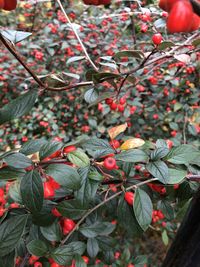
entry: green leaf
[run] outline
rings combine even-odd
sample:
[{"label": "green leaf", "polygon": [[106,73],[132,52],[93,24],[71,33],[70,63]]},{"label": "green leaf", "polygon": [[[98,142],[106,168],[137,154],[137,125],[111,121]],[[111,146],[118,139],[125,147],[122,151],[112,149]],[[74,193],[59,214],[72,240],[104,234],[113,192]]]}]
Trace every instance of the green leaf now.
[{"label": "green leaf", "polygon": [[58,211],[65,217],[73,219],[79,219],[86,213],[87,209],[87,207],[86,207],[79,202],[80,201],[74,200],[68,200],[60,202],[57,206]]},{"label": "green leaf", "polygon": [[114,55],[114,57],[115,61],[116,59],[120,59],[122,57],[131,57],[139,59],[143,59],[144,58],[144,54],[139,50],[126,50],[118,52]]},{"label": "green leaf", "polygon": [[152,217],[153,207],[152,202],[150,198],[147,193],[143,190],[138,188],[135,192],[135,196],[134,203],[133,207],[136,218],[141,228],[145,231],[151,223]]},{"label": "green leaf", "polygon": [[87,205],[95,196],[98,188],[99,182],[92,180],[88,177],[89,169],[88,167],[86,167],[78,169],[78,172],[81,178],[81,185],[80,189],[75,192],[75,196],[78,201],[83,205]]},{"label": "green leaf", "polygon": [[147,162],[148,160],[148,156],[144,151],[137,149],[129,149],[131,150],[123,151],[119,154],[118,153],[115,157],[116,159],[117,160],[125,162],[134,162],[132,163],[141,162]]},{"label": "green leaf", "polygon": [[152,177],[158,178],[159,181],[165,184],[167,184],[169,180],[169,170],[167,165],[162,161],[158,160],[158,161],[151,162],[146,165],[146,169],[154,176]]},{"label": "green leaf", "polygon": [[30,254],[40,257],[45,256],[45,255],[48,251],[48,247],[47,246],[42,240],[36,240],[38,239],[34,240],[33,240],[27,244],[27,248]]},{"label": "green leaf", "polygon": [[162,233],[162,240],[165,246],[167,246],[169,243],[169,239],[167,233],[167,232],[165,229]]},{"label": "green leaf", "polygon": [[58,264],[62,265],[66,265],[66,263],[70,262],[76,254],[81,255],[83,254],[86,248],[86,245],[82,242],[78,241],[76,242],[72,242],[67,245],[64,245],[59,247],[55,249],[51,252],[51,256],[55,262],[56,261]]},{"label": "green leaf", "polygon": [[155,161],[163,158],[169,153],[169,149],[166,147],[160,147],[151,152],[150,156],[151,160]]},{"label": "green leaf", "polygon": [[4,160],[7,164],[9,166],[15,168],[21,169],[26,168],[32,165],[32,160],[25,156],[24,154],[20,153],[15,153],[11,154],[5,157]]},{"label": "green leaf", "polygon": [[158,205],[157,205],[159,210],[161,210],[165,216],[166,219],[169,220],[173,220],[174,218],[174,210],[172,206],[168,201],[164,200],[160,200],[158,203]]},{"label": "green leaf", "polygon": [[[118,221],[121,226],[127,231],[129,235],[136,237],[140,237],[143,232],[142,228],[141,228],[136,219],[133,209],[124,199],[124,197],[121,197],[119,201],[119,203],[117,209]],[[124,219],[125,218],[127,219]]]},{"label": "green leaf", "polygon": [[52,202],[45,200],[47,201],[44,201],[42,209],[39,212],[32,214],[32,218],[33,222],[35,225],[44,226],[48,226],[52,224],[55,220],[56,218],[52,213],[52,209],[53,207]]},{"label": "green leaf", "polygon": [[170,48],[176,45],[172,42],[170,41],[164,41],[156,47],[160,50],[164,50],[168,48]]},{"label": "green leaf", "polygon": [[186,176],[187,175],[187,171],[185,170],[177,169],[169,168],[169,177],[168,184],[177,184],[182,182]]},{"label": "green leaf", "polygon": [[93,238],[99,235],[107,235],[111,233],[112,233],[116,226],[110,223],[104,222],[94,222],[94,223],[90,225],[84,224],[79,228],[79,230],[85,237],[89,238]]},{"label": "green leaf", "polygon": [[20,186],[21,196],[22,196],[23,204],[33,213],[37,213],[42,209],[44,192],[43,191],[43,186],[42,179],[39,173],[35,170],[33,171],[27,172],[27,174],[22,178]]},{"label": "green leaf", "polygon": [[76,165],[76,166],[80,167],[84,167],[90,165],[90,160],[89,158],[82,149],[78,148],[78,149],[72,152],[68,153],[67,158],[68,156],[69,161]]},{"label": "green leaf", "polygon": [[54,153],[62,148],[62,144],[61,142],[57,142],[53,141],[55,142],[50,142],[46,143],[40,147],[39,156],[40,160],[42,160],[50,156]]},{"label": "green leaf", "polygon": [[0,257],[0,266],[3,267],[11,267],[15,266],[15,250],[13,250],[13,251],[6,255],[2,257]]},{"label": "green leaf", "polygon": [[47,174],[54,178],[60,185],[67,187],[67,188],[72,190],[76,190],[80,188],[80,177],[76,169],[72,167],[65,164],[50,164],[46,170],[46,174]]},{"label": "green leaf", "polygon": [[101,139],[96,138],[92,138],[90,139],[84,143],[84,147],[90,151],[91,152],[93,152],[93,156],[96,158],[100,156],[104,156],[115,152],[111,146],[110,145],[108,141]]},{"label": "green leaf", "polygon": [[9,167],[6,166],[6,167],[1,168],[0,171],[0,179],[3,180],[7,180],[16,179],[24,176],[26,172],[24,169],[16,169]]},{"label": "green leaf", "polygon": [[85,92],[84,97],[85,101],[90,104],[97,100],[99,96],[98,92],[93,88]]},{"label": "green leaf", "polygon": [[166,156],[166,160],[174,164],[186,164],[186,165],[193,161],[193,160],[198,158],[200,162],[200,152],[194,147],[190,145],[184,144],[177,147],[172,148],[168,155]]},{"label": "green leaf", "polygon": [[40,227],[40,230],[42,234],[47,240],[52,241],[60,241],[61,237],[61,229],[59,224],[58,221],[54,221],[56,222],[52,222],[54,223],[50,225],[45,227]]},{"label": "green leaf", "polygon": [[0,257],[3,256],[4,256],[10,253],[15,249],[19,242],[21,237],[22,237],[27,220],[28,216],[26,215],[18,215],[12,217],[7,220],[4,221],[0,226]]},{"label": "green leaf", "polygon": [[113,250],[113,248],[116,244],[116,240],[114,238],[107,236],[99,236],[95,239],[97,239],[100,249],[104,251],[111,250]]},{"label": "green leaf", "polygon": [[39,151],[41,147],[47,143],[47,141],[42,139],[38,139],[36,140],[31,140],[23,144],[20,150],[20,152],[26,155],[30,155],[35,153]]},{"label": "green leaf", "polygon": [[87,243],[87,252],[89,256],[89,257],[94,258],[96,257],[99,251],[99,246],[97,240],[94,238],[88,238]]},{"label": "green leaf", "polygon": [[34,105],[37,98],[37,91],[33,90],[31,90],[26,93],[20,96],[3,107],[0,111],[0,124],[2,124],[9,121],[20,117],[24,115],[29,112]]}]

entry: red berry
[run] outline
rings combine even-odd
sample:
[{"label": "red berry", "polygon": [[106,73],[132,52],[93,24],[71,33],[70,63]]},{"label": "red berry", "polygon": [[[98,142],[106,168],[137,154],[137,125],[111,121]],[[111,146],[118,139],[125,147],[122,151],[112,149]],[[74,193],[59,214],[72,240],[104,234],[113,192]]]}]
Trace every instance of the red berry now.
[{"label": "red berry", "polygon": [[119,141],[114,139],[115,140],[113,140],[109,142],[112,147],[116,149],[120,147],[120,142]]},{"label": "red berry", "polygon": [[114,102],[110,104],[110,109],[112,110],[116,110],[118,106],[117,103]]},{"label": "red berry", "polygon": [[66,218],[63,220],[63,229],[62,227],[63,231],[64,236],[65,235],[71,232],[74,228],[76,224],[75,223],[73,220]]},{"label": "red berry", "polygon": [[162,41],[162,35],[159,33],[157,33],[152,36],[152,40],[155,45],[159,45]]},{"label": "red berry", "polygon": [[167,24],[167,28],[170,33],[185,32],[190,32],[191,30],[191,24],[193,16],[193,11],[192,6],[189,1],[183,0],[181,1],[177,1],[173,6],[168,17]]},{"label": "red berry", "polygon": [[51,263],[50,267],[62,267],[64,266],[57,264],[59,263],[54,262],[52,263]]},{"label": "red berry", "polygon": [[48,198],[46,199],[54,197],[55,193],[55,191],[50,182],[44,182],[44,198]]},{"label": "red berry", "polygon": [[124,196],[125,201],[130,205],[133,206],[134,200],[134,193],[132,192],[126,192]]},{"label": "red berry", "polygon": [[89,258],[86,256],[82,256],[83,259],[86,264],[90,263],[89,262]]},{"label": "red berry", "polygon": [[64,147],[63,152],[64,153],[66,154],[72,152],[76,150],[76,147],[72,145],[70,146],[68,146]]},{"label": "red berry", "polygon": [[55,208],[57,207],[54,208],[51,210],[52,214],[56,217],[61,217],[62,216],[60,212]]},{"label": "red berry", "polygon": [[35,263],[39,258],[38,256],[32,255],[29,259],[29,264],[31,265]]},{"label": "red berry", "polygon": [[125,108],[123,105],[119,104],[118,107],[117,107],[119,112],[123,112]]},{"label": "red berry", "polygon": [[42,267],[43,266],[42,263],[37,261],[37,262],[34,263],[34,267]]},{"label": "red berry", "polygon": [[122,106],[123,105],[126,103],[126,99],[127,98],[124,97],[120,98],[119,102]]},{"label": "red berry", "polygon": [[111,157],[107,157],[104,161],[103,164],[106,169],[111,170],[115,169],[116,167],[116,160],[115,159]]}]

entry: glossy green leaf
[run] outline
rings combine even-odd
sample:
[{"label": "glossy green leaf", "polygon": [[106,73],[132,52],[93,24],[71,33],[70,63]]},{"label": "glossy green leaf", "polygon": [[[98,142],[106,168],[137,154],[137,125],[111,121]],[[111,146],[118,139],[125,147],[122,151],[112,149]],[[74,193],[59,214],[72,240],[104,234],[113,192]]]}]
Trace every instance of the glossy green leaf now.
[{"label": "glossy green leaf", "polygon": [[60,202],[57,206],[58,211],[65,217],[73,219],[79,219],[86,213],[87,209],[87,207],[81,204],[79,201],[75,200],[68,200]]},{"label": "glossy green leaf", "polygon": [[11,154],[4,158],[4,160],[7,164],[9,166],[15,168],[21,169],[26,168],[32,165],[33,164],[31,159],[30,159],[23,154],[21,153],[14,153],[12,154]]},{"label": "glossy green leaf", "polygon": [[147,162],[148,160],[148,156],[144,151],[137,149],[129,149],[131,150],[123,151],[119,154],[118,154],[115,156],[116,160],[127,162],[133,162],[131,163],[142,162]]},{"label": "glossy green leaf", "polygon": [[42,179],[39,173],[35,170],[33,171],[27,172],[27,174],[22,178],[20,186],[21,196],[22,196],[23,204],[33,213],[37,213],[42,209],[44,192],[43,191],[43,186]]},{"label": "glossy green leaf", "polygon": [[135,193],[135,196],[133,208],[134,210],[135,216],[141,228],[145,231],[146,231],[150,224],[151,224],[153,208],[152,202],[148,194],[143,190],[138,188]]},{"label": "glossy green leaf", "polygon": [[26,215],[18,215],[12,217],[7,220],[4,221],[0,226],[0,257],[4,256],[12,252],[13,250],[18,244],[23,234],[26,224],[28,216]]},{"label": "glossy green leaf", "polygon": [[146,165],[146,170],[147,168],[148,172],[150,172],[153,177],[158,178],[159,181],[165,184],[167,184],[169,181],[169,171],[168,167],[163,161],[159,160],[158,161],[154,161],[149,163]]},{"label": "glossy green leaf", "polygon": [[30,254],[40,257],[45,256],[45,255],[48,251],[48,247],[47,246],[42,240],[36,239],[37,240],[33,240],[27,244],[27,248]]},{"label": "glossy green leaf", "polygon": [[89,158],[83,150],[78,148],[78,149],[72,152],[68,153],[67,158],[68,156],[69,161],[76,165],[76,166],[80,167],[84,167],[90,165],[90,160]]}]

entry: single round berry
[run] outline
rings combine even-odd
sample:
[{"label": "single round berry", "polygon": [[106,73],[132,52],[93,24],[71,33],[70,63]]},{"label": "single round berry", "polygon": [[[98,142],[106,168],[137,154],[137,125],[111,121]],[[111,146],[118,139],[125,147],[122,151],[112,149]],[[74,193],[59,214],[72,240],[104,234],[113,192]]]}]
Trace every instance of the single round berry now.
[{"label": "single round berry", "polygon": [[106,169],[111,170],[115,169],[116,167],[116,160],[112,157],[108,157],[104,160],[103,164]]},{"label": "single round berry", "polygon": [[38,261],[34,263],[34,267],[42,267],[43,266],[41,262]]},{"label": "single round berry", "polygon": [[159,45],[162,41],[162,35],[159,33],[157,33],[152,36],[152,40],[155,45]]},{"label": "single round berry", "polygon": [[72,152],[76,150],[76,147],[72,145],[70,146],[68,146],[64,147],[63,152],[64,153],[66,154]]},{"label": "single round berry", "polygon": [[125,201],[130,205],[133,206],[134,200],[134,193],[132,192],[126,192],[124,196]]}]

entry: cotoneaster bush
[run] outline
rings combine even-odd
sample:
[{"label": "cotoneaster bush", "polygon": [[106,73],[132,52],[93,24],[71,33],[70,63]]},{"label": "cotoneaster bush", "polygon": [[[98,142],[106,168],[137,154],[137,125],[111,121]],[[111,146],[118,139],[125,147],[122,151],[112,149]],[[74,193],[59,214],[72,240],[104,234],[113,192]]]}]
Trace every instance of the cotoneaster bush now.
[{"label": "cotoneaster bush", "polygon": [[[152,252],[148,258],[142,248],[145,238],[158,231],[166,247],[174,235],[194,193],[198,190],[198,183],[192,180],[199,175],[199,162],[200,156],[198,134],[200,130],[199,119],[199,75],[198,31],[187,34],[167,35],[165,29],[167,15],[154,4],[148,6],[143,10],[134,3],[127,6],[122,2],[113,3],[107,7],[86,7],[80,2],[67,1],[63,4],[67,13],[83,43],[93,64],[89,64],[73,31],[67,23],[67,17],[60,9],[59,3],[40,3],[33,5],[22,2],[15,13],[2,13],[6,19],[2,19],[4,27],[1,32],[1,40],[5,46],[2,50],[1,65],[2,106],[0,111],[1,135],[0,176],[1,180],[0,201],[0,266],[41,266],[54,267],[69,266],[73,267],[86,266],[157,266]],[[27,65],[28,74],[19,62],[19,57]],[[40,80],[35,83],[35,76],[30,78],[30,68]],[[16,44],[17,53],[13,50],[10,41]],[[15,59],[7,53],[7,48],[14,53]],[[133,21],[127,11],[135,13]]]}]

